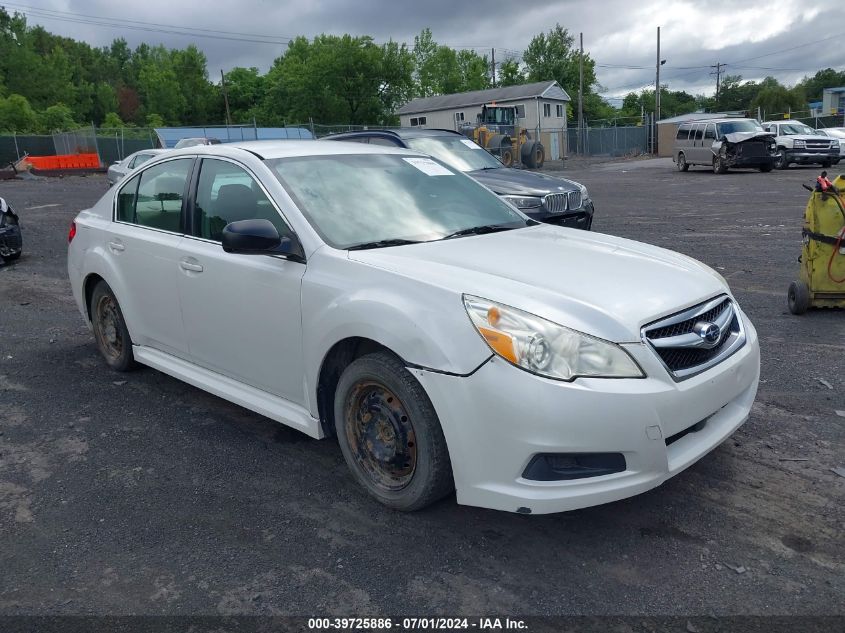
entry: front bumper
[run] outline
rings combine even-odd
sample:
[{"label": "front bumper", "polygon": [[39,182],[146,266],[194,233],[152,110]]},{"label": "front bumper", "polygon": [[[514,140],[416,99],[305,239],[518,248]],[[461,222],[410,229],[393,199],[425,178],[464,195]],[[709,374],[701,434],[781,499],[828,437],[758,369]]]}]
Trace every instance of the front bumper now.
[{"label": "front bumper", "polygon": [[536,212],[530,209],[522,209],[522,211],[532,219],[541,222],[569,228],[574,228],[590,230],[593,218],[594,208],[592,201],[588,201],[578,209],[557,214],[550,213],[543,207],[539,208]]},{"label": "front bumper", "polygon": [[[756,331],[743,314],[747,337],[746,345],[719,365],[680,383],[673,382],[655,354],[639,343],[624,345],[648,375],[646,379],[578,379],[570,383],[542,378],[521,370],[495,356],[467,377],[413,369],[438,413],[448,445],[459,503],[501,510],[537,513],[559,512],[601,504],[629,497],[654,488],[694,463],[725,440],[748,418],[759,382],[759,349]],[[623,453],[627,467],[623,472],[581,479],[558,481],[534,481],[521,476],[534,455],[542,453]],[[695,430],[670,443],[665,441],[695,425]]]},{"label": "front bumper", "polygon": [[752,168],[767,167],[773,167],[774,163],[774,157],[770,156],[737,156],[728,158],[728,167],[747,167]]},{"label": "front bumper", "polygon": [[22,237],[19,225],[10,225],[8,226],[0,226],[0,257],[14,257],[22,252]]},{"label": "front bumper", "polygon": [[829,162],[835,164],[839,162],[840,158],[839,150],[831,151],[792,150],[787,150],[786,155],[789,162],[804,164],[809,164]]}]

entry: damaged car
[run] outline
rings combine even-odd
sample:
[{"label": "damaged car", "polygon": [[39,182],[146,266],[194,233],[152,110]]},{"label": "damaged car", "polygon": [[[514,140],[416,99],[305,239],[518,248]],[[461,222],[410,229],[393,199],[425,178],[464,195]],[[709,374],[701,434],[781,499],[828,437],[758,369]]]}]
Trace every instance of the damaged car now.
[{"label": "damaged car", "polygon": [[0,197],[0,257],[5,262],[14,261],[20,257],[22,250],[22,239],[19,221],[18,217],[4,199]]},{"label": "damaged car", "polygon": [[765,131],[757,121],[752,119],[727,118],[689,121],[678,126],[673,153],[673,158],[679,171],[688,171],[691,165],[700,165],[711,167],[716,174],[723,174],[730,168],[755,168],[763,172],[770,172],[776,163],[777,147],[774,135]]}]

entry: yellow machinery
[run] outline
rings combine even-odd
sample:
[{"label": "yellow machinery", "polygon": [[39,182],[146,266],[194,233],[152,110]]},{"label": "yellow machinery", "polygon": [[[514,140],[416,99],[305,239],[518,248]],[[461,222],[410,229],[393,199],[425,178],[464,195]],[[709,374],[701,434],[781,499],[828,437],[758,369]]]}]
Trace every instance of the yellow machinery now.
[{"label": "yellow machinery", "polygon": [[810,307],[845,307],[845,178],[841,174],[830,184],[824,171],[818,185],[812,192],[806,208],[803,229],[803,246],[800,260],[800,278],[790,284],[788,294],[789,309],[794,314],[803,314]]},{"label": "yellow machinery", "polygon": [[493,103],[483,106],[475,126],[469,124],[462,127],[461,132],[498,157],[506,167],[512,167],[517,157],[525,166],[531,168],[541,168],[545,159],[545,150],[539,140],[532,139],[526,129],[519,126],[520,110],[517,106],[498,106]]}]

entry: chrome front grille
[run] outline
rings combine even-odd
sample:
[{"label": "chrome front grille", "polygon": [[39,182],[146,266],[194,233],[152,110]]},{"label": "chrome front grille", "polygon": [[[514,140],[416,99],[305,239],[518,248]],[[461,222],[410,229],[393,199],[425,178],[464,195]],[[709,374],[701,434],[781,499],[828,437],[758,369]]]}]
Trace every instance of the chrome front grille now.
[{"label": "chrome front grille", "polygon": [[546,195],[544,199],[546,208],[549,213],[565,213],[568,209],[568,199],[566,193],[558,193]]},{"label": "chrome front grille", "polygon": [[544,199],[547,212],[552,214],[563,213],[569,211],[574,211],[580,208],[582,203],[581,192],[577,190],[565,193],[555,193],[546,195]]},{"label": "chrome front grille", "polygon": [[737,307],[733,300],[723,295],[645,326],[642,330],[643,341],[655,352],[675,380],[683,380],[712,367],[725,359],[741,348],[745,342],[745,333]]},{"label": "chrome front grille", "polygon": [[805,145],[806,149],[821,150],[829,150],[831,142],[828,140],[820,139],[816,140],[814,139],[812,140],[806,140]]}]

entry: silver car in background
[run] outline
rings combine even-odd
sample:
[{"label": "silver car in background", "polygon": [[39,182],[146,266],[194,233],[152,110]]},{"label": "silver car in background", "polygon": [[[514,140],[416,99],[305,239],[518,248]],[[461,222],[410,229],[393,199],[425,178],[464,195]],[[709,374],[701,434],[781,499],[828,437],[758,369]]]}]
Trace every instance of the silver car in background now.
[{"label": "silver car in background", "polygon": [[119,161],[112,164],[107,171],[107,178],[110,187],[124,178],[129,172],[143,164],[155,156],[167,150],[161,149],[149,149],[136,152]]},{"label": "silver car in background", "polygon": [[845,159],[845,127],[833,127],[831,128],[815,129],[816,133],[822,135],[835,139],[839,141],[840,158]]}]

